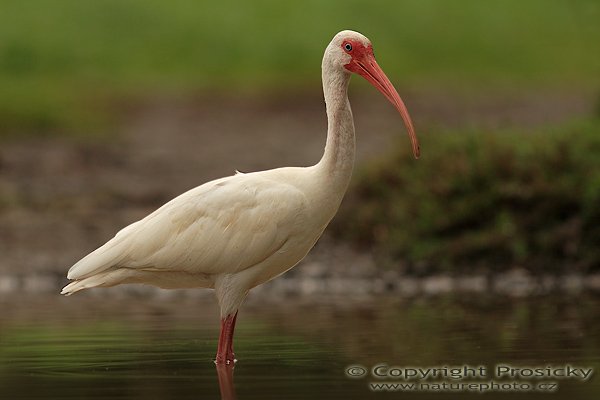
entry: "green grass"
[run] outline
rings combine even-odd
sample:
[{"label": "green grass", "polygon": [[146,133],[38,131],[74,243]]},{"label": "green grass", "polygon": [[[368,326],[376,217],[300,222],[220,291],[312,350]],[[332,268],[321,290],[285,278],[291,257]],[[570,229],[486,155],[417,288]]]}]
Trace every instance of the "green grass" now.
[{"label": "green grass", "polygon": [[382,259],[397,265],[400,261],[413,273],[445,272],[456,273],[472,273],[476,271],[499,271],[518,266],[537,273],[587,272],[600,269],[600,119],[556,128],[529,132],[451,132],[421,135],[422,158],[415,161],[405,140],[388,156],[358,172],[353,186],[334,222],[334,231],[338,236],[371,249]]},{"label": "green grass", "polygon": [[109,106],[116,98],[144,96],[156,92],[195,92],[207,89],[230,90],[294,90],[308,84],[318,86],[320,61],[325,45],[338,30],[352,28],[367,34],[374,42],[379,61],[400,86],[464,88],[478,90],[507,87],[570,86],[598,88],[600,81],[600,4],[594,0],[506,0],[501,2],[426,0],[364,2],[355,0],[284,2],[274,0],[213,2],[190,0],[114,0],[92,1],[66,0],[3,0],[0,4],[0,135],[10,131],[88,130],[114,112]]}]

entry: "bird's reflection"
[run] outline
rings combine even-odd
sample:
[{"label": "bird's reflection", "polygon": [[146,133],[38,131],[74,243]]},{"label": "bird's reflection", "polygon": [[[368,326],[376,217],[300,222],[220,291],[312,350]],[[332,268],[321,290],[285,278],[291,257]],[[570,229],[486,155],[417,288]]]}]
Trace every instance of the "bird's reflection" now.
[{"label": "bird's reflection", "polygon": [[237,399],[235,391],[234,381],[234,377],[233,375],[235,364],[215,364],[218,377],[219,384],[221,396],[221,400],[235,400]]}]

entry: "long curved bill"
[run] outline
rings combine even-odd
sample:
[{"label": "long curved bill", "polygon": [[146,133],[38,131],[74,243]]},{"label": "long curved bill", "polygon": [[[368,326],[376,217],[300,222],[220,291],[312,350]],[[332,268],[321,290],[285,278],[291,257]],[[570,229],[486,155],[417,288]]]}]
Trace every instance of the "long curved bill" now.
[{"label": "long curved bill", "polygon": [[420,155],[420,148],[410,116],[406,107],[396,90],[381,68],[380,68],[372,54],[367,53],[361,60],[355,60],[355,66],[354,71],[362,76],[380,91],[395,107],[399,112],[404,122],[411,141],[414,157],[418,159]]}]

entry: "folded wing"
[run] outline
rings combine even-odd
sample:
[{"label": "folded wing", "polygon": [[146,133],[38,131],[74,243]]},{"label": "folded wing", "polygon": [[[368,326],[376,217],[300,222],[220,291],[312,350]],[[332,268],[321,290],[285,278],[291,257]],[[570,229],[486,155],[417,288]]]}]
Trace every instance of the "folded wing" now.
[{"label": "folded wing", "polygon": [[80,280],[111,269],[130,268],[148,271],[179,271],[204,274],[235,273],[250,267],[266,259],[281,247],[302,226],[306,208],[306,200],[302,192],[291,185],[262,177],[260,173],[236,175],[207,183],[182,194],[143,219],[124,228],[112,239],[77,263],[69,270],[68,279]]}]

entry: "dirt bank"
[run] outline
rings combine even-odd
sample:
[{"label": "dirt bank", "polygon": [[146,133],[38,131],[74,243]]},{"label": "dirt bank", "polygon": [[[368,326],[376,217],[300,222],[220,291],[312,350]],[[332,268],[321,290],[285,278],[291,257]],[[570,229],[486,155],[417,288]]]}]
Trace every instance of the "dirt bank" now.
[{"label": "dirt bank", "polygon": [[[63,275],[70,265],[108,239],[120,228],[143,216],[174,196],[210,179],[230,174],[235,170],[250,171],[289,165],[308,165],[317,161],[324,147],[326,122],[320,92],[292,97],[254,97],[242,96],[183,98],[157,97],[132,108],[117,133],[102,140],[83,141],[60,137],[40,137],[0,142],[0,275],[25,277],[37,274]],[[421,135],[438,127],[462,127],[534,126],[557,123],[591,112],[594,98],[575,93],[547,93],[525,96],[518,94],[484,98],[453,98],[450,94],[406,93],[405,98]],[[389,143],[403,133],[401,120],[384,100],[374,95],[363,96],[353,95],[353,104],[357,129],[358,163],[383,153]],[[309,262],[329,259],[327,241],[317,247],[317,253]]]}]

